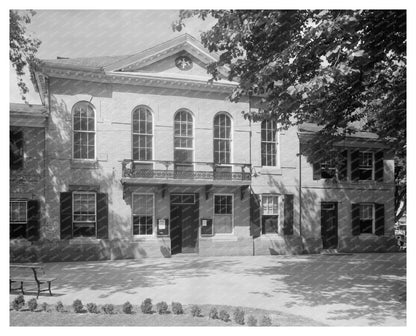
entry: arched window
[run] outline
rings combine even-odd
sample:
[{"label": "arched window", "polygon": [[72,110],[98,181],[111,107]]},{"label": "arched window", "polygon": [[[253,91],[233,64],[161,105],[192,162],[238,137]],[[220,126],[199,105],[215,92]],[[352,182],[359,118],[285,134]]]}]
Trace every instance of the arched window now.
[{"label": "arched window", "polygon": [[132,124],[133,148],[133,160],[138,161],[147,161],[152,160],[153,136],[153,128],[152,113],[149,107],[143,106],[138,106],[133,112]]},{"label": "arched window", "polygon": [[82,101],[75,104],[73,108],[73,159],[95,159],[95,110],[93,105],[86,101]]},{"label": "arched window", "polygon": [[193,118],[190,112],[186,110],[180,110],[175,114],[174,121],[174,159],[177,166],[183,165],[188,166],[193,163]]},{"label": "arched window", "polygon": [[277,131],[276,122],[272,120],[264,120],[261,124],[261,162],[262,166],[276,166],[277,148]]},{"label": "arched window", "polygon": [[214,118],[214,137],[213,142],[214,154],[214,163],[219,164],[227,164],[231,163],[231,120],[229,116],[225,113],[218,113]]}]

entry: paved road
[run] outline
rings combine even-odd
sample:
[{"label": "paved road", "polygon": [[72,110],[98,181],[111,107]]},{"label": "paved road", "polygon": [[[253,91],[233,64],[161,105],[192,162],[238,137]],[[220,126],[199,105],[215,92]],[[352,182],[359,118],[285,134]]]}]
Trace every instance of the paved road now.
[{"label": "paved road", "polygon": [[43,294],[39,302],[55,303],[59,300],[66,304],[70,304],[78,298],[85,302],[122,304],[127,300],[138,305],[144,298],[149,297],[155,302],[163,300],[167,302],[178,301],[184,304],[219,304],[252,307],[280,311],[303,316],[328,325],[352,326],[371,325],[406,325],[406,255],[401,253],[394,254],[361,254],[333,256],[329,255],[233,257],[213,257],[175,256],[170,259],[123,260],[121,261],[52,263],[46,264],[46,273],[56,275],[58,279],[53,286],[54,297]]}]

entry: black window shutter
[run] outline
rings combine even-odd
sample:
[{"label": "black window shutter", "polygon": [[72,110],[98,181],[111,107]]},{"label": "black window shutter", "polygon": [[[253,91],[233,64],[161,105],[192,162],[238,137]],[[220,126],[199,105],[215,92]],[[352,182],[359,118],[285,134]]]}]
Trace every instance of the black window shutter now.
[{"label": "black window shutter", "polygon": [[40,202],[37,200],[29,200],[27,204],[28,205],[27,214],[27,225],[26,229],[27,239],[31,241],[35,241],[39,239],[40,221]]},{"label": "black window shutter", "polygon": [[71,239],[72,237],[72,193],[70,192],[62,192],[60,196],[60,229],[61,239]]},{"label": "black window shutter", "polygon": [[108,207],[107,194],[103,193],[97,193],[97,238],[102,239],[108,239]]},{"label": "black window shutter", "polygon": [[294,218],[293,211],[293,205],[294,195],[289,194],[284,196],[284,226],[283,230],[285,235],[292,235],[293,233],[293,216]]},{"label": "black window shutter", "polygon": [[250,228],[252,237],[259,237],[261,232],[260,213],[260,203],[259,196],[251,192],[250,197],[250,219],[251,223]]},{"label": "black window shutter", "polygon": [[352,204],[352,235],[355,236],[360,235],[360,205],[358,204]]},{"label": "black window shutter", "polygon": [[384,155],[383,151],[377,151],[375,154],[375,180],[379,182],[383,182],[384,160],[383,162]]},{"label": "black window shutter", "polygon": [[351,177],[352,181],[358,181],[360,177],[359,164],[359,153],[361,153],[357,150],[355,150],[351,152]]},{"label": "black window shutter", "polygon": [[321,162],[318,160],[313,162],[313,180],[320,180],[321,178]]},{"label": "black window shutter", "polygon": [[384,235],[384,224],[385,220],[384,209],[384,204],[375,204],[375,234],[380,236]]},{"label": "black window shutter", "polygon": [[340,180],[345,180],[347,179],[348,171],[348,152],[349,151],[345,150],[341,152],[340,161],[341,159],[341,161],[339,165],[339,172],[338,176]]}]

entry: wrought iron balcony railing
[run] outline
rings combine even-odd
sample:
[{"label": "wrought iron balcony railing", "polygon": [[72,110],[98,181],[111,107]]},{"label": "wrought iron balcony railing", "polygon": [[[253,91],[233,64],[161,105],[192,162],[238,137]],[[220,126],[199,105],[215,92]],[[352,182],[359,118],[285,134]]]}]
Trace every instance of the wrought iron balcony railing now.
[{"label": "wrought iron balcony railing", "polygon": [[156,160],[145,162],[135,162],[132,160],[123,160],[122,165],[122,176],[125,178],[163,179],[171,179],[208,180],[248,181],[251,181],[251,165],[243,163],[235,163],[224,165],[219,165],[207,162],[194,162],[186,164],[179,164],[172,161],[160,161]]}]

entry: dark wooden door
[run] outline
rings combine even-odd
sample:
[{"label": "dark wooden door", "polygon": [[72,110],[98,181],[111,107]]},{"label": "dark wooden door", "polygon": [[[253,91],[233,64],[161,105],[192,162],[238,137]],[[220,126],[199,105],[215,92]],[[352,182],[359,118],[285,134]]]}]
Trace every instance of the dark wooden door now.
[{"label": "dark wooden door", "polygon": [[337,202],[325,202],[321,204],[321,233],[323,245],[323,249],[336,249],[338,245],[338,232],[337,234],[338,229]]},{"label": "dark wooden door", "polygon": [[171,243],[171,254],[184,253],[193,253],[197,252],[199,216],[199,209],[198,194],[175,194],[171,199],[171,229],[170,233]]}]

